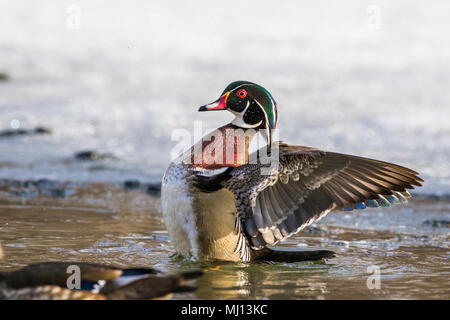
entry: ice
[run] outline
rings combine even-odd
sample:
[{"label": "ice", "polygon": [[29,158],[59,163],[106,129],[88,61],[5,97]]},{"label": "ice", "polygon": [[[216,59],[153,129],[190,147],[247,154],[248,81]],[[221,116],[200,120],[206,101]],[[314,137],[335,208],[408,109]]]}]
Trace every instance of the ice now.
[{"label": "ice", "polygon": [[[450,79],[449,2],[444,0],[428,3],[417,1],[376,1],[380,14],[379,29],[368,26],[368,4],[360,1],[317,2],[233,1],[215,3],[208,1],[129,1],[118,4],[108,1],[46,1],[2,0],[0,14],[0,71],[9,74],[10,80],[0,82],[0,130],[20,124],[20,128],[49,127],[53,135],[0,139],[0,178],[29,179],[44,178],[81,181],[159,180],[170,159],[170,152],[177,142],[169,140],[173,129],[181,128],[193,131],[193,121],[202,120],[208,128],[230,121],[231,115],[223,113],[197,113],[198,106],[215,100],[229,82],[240,79],[254,81],[266,87],[278,102],[280,138],[289,143],[312,146],[394,162],[419,171],[426,183],[417,192],[450,194],[450,124],[450,93],[448,85]],[[86,164],[69,161],[75,153],[84,150],[113,153],[120,160]],[[71,5],[80,10],[79,30],[70,25]]]}]

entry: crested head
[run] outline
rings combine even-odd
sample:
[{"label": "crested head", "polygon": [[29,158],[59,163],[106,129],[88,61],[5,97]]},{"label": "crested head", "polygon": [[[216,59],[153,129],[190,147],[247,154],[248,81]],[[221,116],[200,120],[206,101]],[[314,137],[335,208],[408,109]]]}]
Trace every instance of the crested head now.
[{"label": "crested head", "polygon": [[227,110],[233,113],[236,117],[231,123],[238,127],[246,129],[253,129],[258,130],[262,129],[267,131],[268,144],[271,144],[271,130],[276,129],[277,117],[277,110],[276,103],[271,94],[263,87],[257,84],[247,81],[236,81],[229,84],[225,89],[219,99],[207,105],[200,107],[199,111]]},{"label": "crested head", "polygon": [[240,124],[244,127],[256,127],[264,129],[275,129],[277,120],[277,112],[276,103],[271,94],[263,87],[254,83],[246,81],[235,81],[227,86],[222,95],[229,92],[227,103],[228,109],[236,115],[236,126]]}]

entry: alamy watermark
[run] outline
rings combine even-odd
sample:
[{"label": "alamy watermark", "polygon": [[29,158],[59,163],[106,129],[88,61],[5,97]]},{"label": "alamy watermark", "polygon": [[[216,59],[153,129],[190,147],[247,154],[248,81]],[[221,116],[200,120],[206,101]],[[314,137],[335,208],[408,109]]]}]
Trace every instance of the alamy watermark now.
[{"label": "alamy watermark", "polygon": [[381,10],[379,6],[377,5],[369,5],[366,9],[367,18],[366,23],[366,27],[371,30],[380,30],[381,28]]},{"label": "alamy watermark", "polygon": [[66,28],[70,30],[77,30],[81,29],[81,10],[80,6],[76,5],[71,5],[67,7],[66,12],[67,16],[66,21]]},{"label": "alamy watermark", "polygon": [[380,267],[379,267],[375,265],[372,265],[367,267],[367,273],[371,275],[367,278],[366,285],[369,290],[377,289],[381,289],[381,272]]},{"label": "alamy watermark", "polygon": [[71,265],[67,267],[66,273],[71,275],[66,279],[66,284],[67,288],[73,290],[73,289],[77,289],[77,290],[81,289],[81,270],[79,266],[77,265]]}]

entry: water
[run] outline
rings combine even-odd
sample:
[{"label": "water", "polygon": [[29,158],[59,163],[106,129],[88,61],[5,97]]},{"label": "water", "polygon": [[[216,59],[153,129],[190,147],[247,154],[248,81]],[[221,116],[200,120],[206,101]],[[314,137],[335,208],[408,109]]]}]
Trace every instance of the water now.
[{"label": "water", "polygon": [[[448,282],[450,203],[449,199],[411,201],[406,205],[383,209],[368,209],[357,214],[341,213],[332,213],[317,224],[282,243],[283,247],[325,249],[336,251],[336,257],[322,262],[282,263],[269,264],[265,263],[242,264],[236,263],[205,263],[186,261],[176,256],[164,225],[159,207],[159,197],[149,195],[142,190],[124,191],[121,186],[98,184],[74,188],[71,196],[55,199],[48,195],[29,198],[11,196],[0,202],[0,238],[4,253],[4,260],[0,260],[0,271],[18,268],[32,262],[49,261],[81,261],[102,263],[127,267],[140,267],[153,266],[164,271],[175,271],[199,268],[205,271],[205,275],[195,282],[199,289],[193,293],[175,294],[174,299],[357,299],[365,298],[428,299],[450,299],[450,289]],[[368,289],[367,282],[375,265],[380,271],[380,289]],[[10,192],[8,188],[3,187],[2,192]]]},{"label": "water", "polygon": [[[198,280],[199,290],[190,297],[203,298],[448,298],[448,235],[450,180],[450,143],[449,38],[448,1],[377,1],[381,16],[379,28],[368,27],[368,5],[360,1],[302,3],[298,2],[228,1],[226,7],[200,0],[194,5],[181,1],[131,1],[121,4],[104,1],[76,1],[81,14],[79,30],[70,25],[73,1],[48,1],[2,0],[0,4],[0,72],[9,75],[0,79],[0,130],[27,129],[43,126],[51,130],[52,134],[0,137],[0,238],[6,258],[0,262],[0,269],[10,269],[41,260],[83,260],[131,266],[155,265],[166,271],[198,267],[211,270]],[[287,143],[312,146],[394,162],[417,170],[426,183],[415,191],[418,199],[405,206],[349,214],[333,213],[314,228],[287,241],[286,246],[308,245],[338,251],[338,256],[322,264],[250,265],[229,264],[204,266],[170,258],[173,251],[162,223],[158,197],[145,192],[148,184],[158,183],[170,160],[170,153],[177,141],[170,141],[173,130],[182,128],[192,132],[194,120],[202,121],[204,128],[214,128],[232,119],[231,115],[222,112],[198,114],[197,107],[215,100],[228,82],[244,79],[260,83],[272,93],[278,103],[280,136]],[[367,268],[370,264],[381,267],[382,289],[367,290]],[[114,155],[98,161],[76,161],[74,154],[85,150]],[[138,190],[124,192],[122,185],[126,180],[136,180],[145,185]],[[41,187],[33,187],[33,182],[41,181]]]}]

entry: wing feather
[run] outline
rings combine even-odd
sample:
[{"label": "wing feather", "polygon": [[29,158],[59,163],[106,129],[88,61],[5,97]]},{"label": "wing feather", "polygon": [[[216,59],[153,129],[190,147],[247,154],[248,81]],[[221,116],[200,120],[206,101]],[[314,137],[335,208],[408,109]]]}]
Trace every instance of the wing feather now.
[{"label": "wing feather", "polygon": [[272,209],[273,209],[275,214],[277,218],[277,222],[279,222],[285,219],[285,217],[283,213],[284,212],[281,208],[279,202],[279,200],[276,195],[274,191],[274,188],[271,186],[266,189],[268,194],[268,196],[272,205]]},{"label": "wing feather", "polygon": [[292,146],[280,142],[274,145],[279,148],[279,166],[264,177],[259,170],[265,165],[259,164],[244,165],[234,168],[227,173],[226,187],[235,194],[239,219],[243,220],[242,226],[253,249],[260,249],[267,245],[272,245],[294,234],[309,224],[319,219],[331,210],[344,210],[363,209],[367,207],[388,206],[395,203],[404,202],[411,196],[406,190],[421,185],[422,180],[415,171],[398,165],[371,159],[324,151],[308,147]]},{"label": "wing feather", "polygon": [[269,228],[265,225],[261,211],[260,201],[259,200],[255,202],[257,203],[253,209],[253,218],[258,231],[262,232],[268,229]]}]

